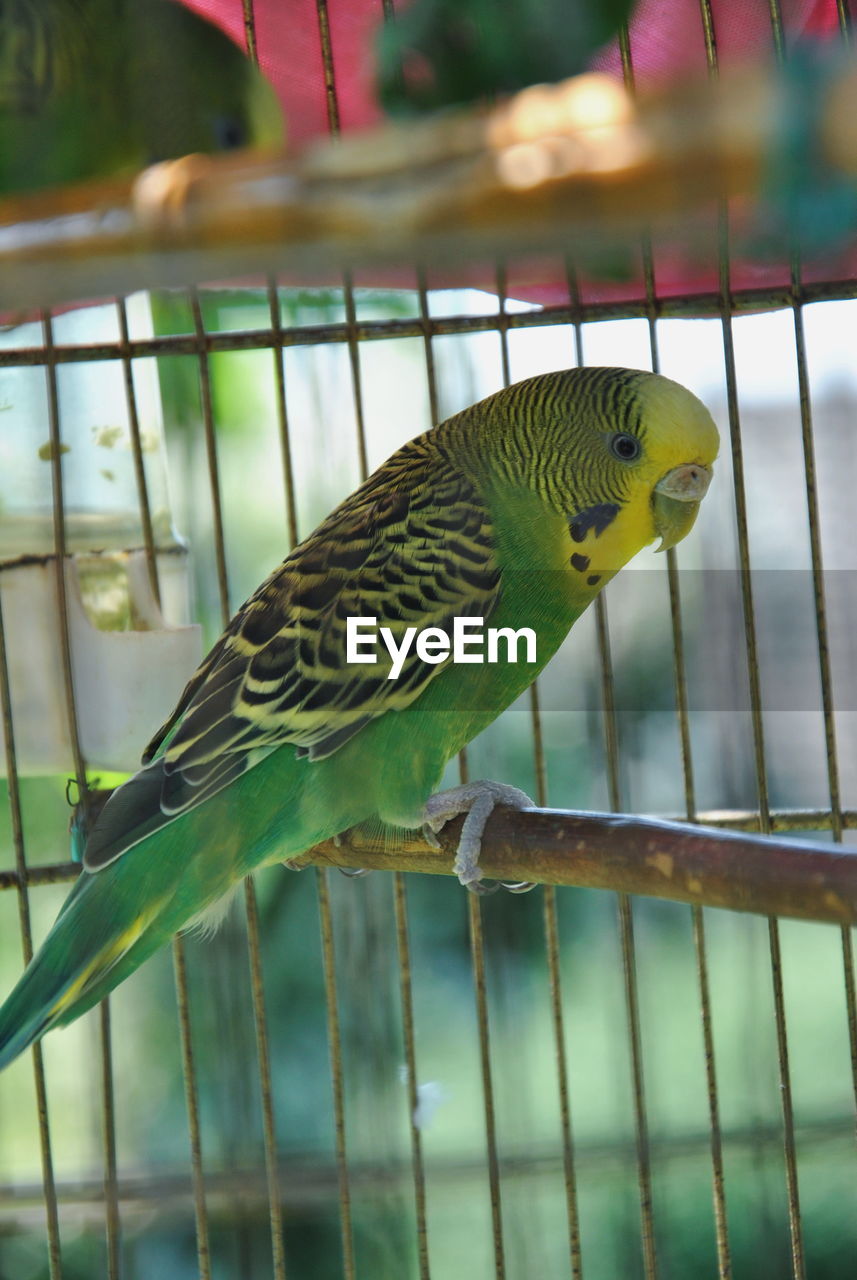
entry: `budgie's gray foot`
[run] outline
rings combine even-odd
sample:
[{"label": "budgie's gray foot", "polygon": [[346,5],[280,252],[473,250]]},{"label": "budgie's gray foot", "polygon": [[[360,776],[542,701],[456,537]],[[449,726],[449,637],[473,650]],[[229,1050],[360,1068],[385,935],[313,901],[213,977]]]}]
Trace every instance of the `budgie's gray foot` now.
[{"label": "budgie's gray foot", "polygon": [[[484,884],[478,864],[482,837],[488,819],[496,805],[505,805],[518,809],[534,808],[536,804],[526,793],[512,786],[487,780],[479,780],[435,794],[428,799],[423,810],[423,832],[428,842],[437,845],[436,834],[448,821],[466,812],[453,868],[461,884],[473,892],[482,894],[495,891],[496,887]],[[526,882],[503,886],[511,891],[520,893],[534,887]]]}]

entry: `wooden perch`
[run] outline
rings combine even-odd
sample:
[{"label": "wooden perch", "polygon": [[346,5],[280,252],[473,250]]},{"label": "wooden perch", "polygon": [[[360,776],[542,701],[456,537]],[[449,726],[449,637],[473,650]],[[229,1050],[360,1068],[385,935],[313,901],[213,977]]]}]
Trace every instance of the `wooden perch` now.
[{"label": "wooden perch", "polygon": [[[758,196],[772,155],[782,146],[783,84],[772,68],[756,66],[726,72],[716,81],[700,76],[647,93],[636,102],[617,81],[593,73],[556,85],[529,88],[491,111],[473,109],[410,125],[390,125],[313,145],[298,155],[272,158],[245,153],[210,158],[197,155],[155,166],[132,181],[89,184],[0,201],[0,312],[164,286],[274,272],[303,280],[333,277],[351,266],[423,264],[573,250],[579,261],[588,246],[626,242],[646,227],[661,226],[683,242],[693,238],[694,219],[724,198]],[[837,173],[857,174],[857,68],[845,63],[832,82],[821,110],[813,154]]]},{"label": "wooden perch", "polygon": [[[604,889],[754,913],[847,924],[857,923],[857,855],[838,846],[774,838],[626,815],[537,809],[519,812],[499,807],[488,821],[479,862],[486,878]],[[391,853],[382,840],[356,828],[342,837],[339,846],[330,840],[308,852],[296,863],[450,874],[462,823],[459,818],[440,832],[441,850],[434,850],[418,834],[408,838]]]},{"label": "wooden perch", "polygon": [[[521,812],[499,807],[486,824],[480,864],[487,879],[603,889],[668,899],[696,905],[842,924],[857,924],[857,851],[837,845],[751,834],[721,828],[617,814],[534,809]],[[393,849],[377,833],[358,827],[314,847],[293,861],[296,867],[323,866],[450,875],[463,819],[456,819],[439,833],[440,849],[434,849],[417,833],[403,836]],[[77,863],[62,863],[28,869],[28,886],[71,879],[80,872]],[[0,890],[18,886],[16,871],[0,872]],[[720,821],[750,824],[753,815],[721,815]],[[777,816],[786,829],[792,825],[791,815]],[[796,821],[812,820],[812,814],[797,815]],[[857,815],[848,814],[848,826],[857,822]]]}]

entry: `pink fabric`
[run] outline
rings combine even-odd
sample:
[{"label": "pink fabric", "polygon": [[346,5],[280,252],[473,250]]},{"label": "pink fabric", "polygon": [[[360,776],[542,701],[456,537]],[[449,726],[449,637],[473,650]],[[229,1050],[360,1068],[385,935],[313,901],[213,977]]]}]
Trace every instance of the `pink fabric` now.
[{"label": "pink fabric", "polygon": [[[297,144],[328,132],[329,122],[316,0],[253,0],[260,65],[276,89],[283,105],[290,143]],[[327,0],[339,124],[343,131],[365,127],[382,119],[373,94],[374,59],[373,38],[383,13],[381,0]],[[638,85],[662,82],[680,73],[706,72],[706,55],[699,0],[640,0],[631,25],[631,54]],[[769,59],[773,47],[768,0],[710,0],[720,66],[752,58]],[[655,249],[656,285],[659,295],[717,290],[716,241],[712,233],[710,253],[691,261],[673,246]],[[780,0],[787,45],[803,35],[835,39],[839,27],[835,0]],[[555,262],[509,270],[509,294],[539,302],[567,301],[565,275]],[[178,0],[221,26],[243,49],[245,42],[242,0]],[[637,262],[630,265],[631,279],[582,278],[581,292],[585,301],[635,298],[643,295],[641,271]],[[788,263],[734,261],[731,287],[772,287],[789,284]],[[835,278],[855,273],[853,254],[842,253],[826,262],[805,265],[805,279]],[[437,285],[466,282],[492,288],[493,271],[489,267],[456,272],[433,282]],[[594,62],[600,69],[622,76],[618,48],[606,49]]]}]

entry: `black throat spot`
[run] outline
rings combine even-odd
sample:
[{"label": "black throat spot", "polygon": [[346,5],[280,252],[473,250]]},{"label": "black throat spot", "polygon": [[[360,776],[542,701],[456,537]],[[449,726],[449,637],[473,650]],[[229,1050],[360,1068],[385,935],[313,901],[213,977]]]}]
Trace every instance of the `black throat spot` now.
[{"label": "black throat spot", "polygon": [[620,509],[618,504],[612,503],[600,503],[584,509],[575,515],[569,524],[569,532],[573,541],[579,543],[584,541],[590,531],[594,531],[596,537],[601,535],[616,517]]}]

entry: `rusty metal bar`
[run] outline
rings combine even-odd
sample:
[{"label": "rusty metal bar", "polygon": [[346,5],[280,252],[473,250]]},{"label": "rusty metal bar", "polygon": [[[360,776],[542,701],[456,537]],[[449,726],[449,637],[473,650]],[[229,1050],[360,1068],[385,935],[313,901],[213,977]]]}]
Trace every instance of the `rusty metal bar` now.
[{"label": "rusty metal bar", "polygon": [[247,877],[244,882],[245,904],[248,928],[248,944],[260,1090],[262,1110],[265,1163],[272,1248],[273,1280],[286,1280],[286,1272],[282,1214],[277,1157],[277,1150],[267,1017],[265,1005],[257,902],[253,877]]},{"label": "rusty metal bar", "polygon": [[[47,382],[49,428],[51,456],[55,586],[59,619],[58,631],[65,703],[72,756],[80,803],[85,814],[88,794],[85,764],[79,734],[70,635],[66,580],[67,554],[59,391],[52,318],[49,312],[44,312],[42,318],[45,370]],[[101,1074],[104,1155],[105,1220],[110,1279],[119,1272],[119,1215],[116,1170],[115,1121],[109,1014],[106,1000],[101,1016]]]},{"label": "rusty metal bar", "polygon": [[254,6],[254,0],[242,0],[244,32],[247,55],[254,65],[259,66]]},{"label": "rusty metal bar", "polygon": [[491,1058],[490,1027],[488,1016],[481,909],[481,901],[478,895],[468,894],[468,916],[477,1018],[486,1138],[486,1151],[490,1198],[495,1275],[496,1280],[505,1280],[506,1275],[500,1174]]},{"label": "rusty metal bar", "polygon": [[[556,894],[553,886],[545,886],[543,892],[543,919],[550,998],[563,1150],[563,1169],[568,1229],[569,1258],[572,1280],[581,1280],[582,1276],[579,1212],[571,1118],[571,1106],[568,1076]],[[536,801],[541,807],[548,803],[548,786],[538,680],[529,689]],[[500,264],[497,269],[497,288],[503,381],[507,387],[511,381],[507,300],[507,277],[505,268]]]},{"label": "rusty metal bar", "polygon": [[130,347],[126,299],[117,299],[116,304],[120,329],[120,340],[119,347],[123,364],[123,375],[135,477],[149,580],[154,597],[160,606],[161,600],[157,566],[157,559],[146,476]]},{"label": "rusty metal bar", "polygon": [[103,1101],[104,1186],[106,1221],[107,1266],[107,1280],[119,1280],[121,1271],[120,1254],[121,1245],[115,1126],[114,1088],[111,1045],[110,1001],[105,999],[99,1006],[100,1017],[99,1032],[101,1055],[101,1085]]},{"label": "rusty metal bar", "polygon": [[[28,964],[33,954],[27,868],[22,816],[3,613],[0,606],[0,708],[2,712],[3,734],[16,871],[20,936],[24,963]],[[47,1236],[48,1267],[50,1280],[61,1280],[62,1270],[57,1191],[54,1169],[42,1048],[38,1043],[32,1049],[42,1175],[41,1197],[44,1202]]]},{"label": "rusty metal bar", "polygon": [[[281,1210],[276,1168],[276,1136],[266,1011],[265,1006],[258,913],[252,877],[246,877],[244,885],[245,915],[250,976],[263,1126],[263,1141],[269,1193],[269,1217],[271,1233],[273,1272],[275,1280],[285,1280],[285,1258]],[[210,368],[205,341],[206,337],[198,292],[191,290],[190,299],[196,337],[203,422],[209,477],[221,622],[225,626],[231,614],[226,560],[225,541]]]},{"label": "rusty metal bar", "polygon": [[286,502],[287,529],[290,549],[295,546],[298,540],[294,478],[289,423],[286,396],[284,356],[284,333],[281,322],[279,296],[275,279],[269,278],[267,290],[272,329],[277,415],[280,439],[284,490]]},{"label": "rusty metal bar", "polygon": [[420,1280],[430,1280],[425,1175],[421,1131],[416,1121],[419,1102],[411,962],[408,929],[406,883],[403,875],[396,873],[393,882],[399,976],[399,985],[402,1019],[411,1148],[411,1168],[414,1187],[414,1202],[416,1221],[418,1267]]},{"label": "rusty metal bar", "polygon": [[[719,1100],[714,1051],[713,1033],[703,911],[699,905],[691,907],[693,936],[699,992],[711,1140],[712,1191],[719,1279],[730,1280],[732,1269],[725,1196],[725,1185]],[[679,577],[677,548],[669,548],[666,555],[673,651],[674,684],[687,821],[694,822],[696,808]],[[660,373],[660,355],[657,330],[658,306],[651,235],[647,229],[640,238],[652,372]],[[620,44],[626,81],[633,91],[634,75],[630,45],[624,28]]]},{"label": "rusty metal bar", "polygon": [[[242,351],[347,342],[349,325],[342,321],[315,325],[264,328],[210,333],[203,337],[206,352]],[[633,298],[590,303],[579,298],[576,305],[552,304],[533,310],[508,313],[502,324],[510,330],[538,327],[619,319],[649,319],[652,305],[644,298]],[[427,313],[417,318],[395,318],[384,320],[357,320],[352,331],[358,342],[404,337],[446,336],[498,330],[498,314],[432,317]],[[132,359],[165,355],[197,355],[201,340],[193,333],[130,339],[126,348],[114,342],[64,343],[54,347],[54,364],[122,359],[126,354]],[[720,294],[703,293],[655,298],[655,319],[721,318]],[[792,284],[781,287],[737,290],[730,295],[732,316],[792,308]],[[857,295],[857,280],[806,283],[801,287],[801,300],[805,305],[816,302],[853,300]],[[43,346],[0,349],[0,367],[43,366],[46,360]]]},{"label": "rusty metal bar", "polygon": [[221,492],[213,412],[208,349],[198,291],[190,290],[189,297],[194,323],[195,351],[198,361],[201,404],[211,500],[215,558],[221,619],[221,626],[226,627],[230,617],[229,591],[226,561]]},{"label": "rusty metal bar", "polygon": [[323,959],[327,1028],[334,1107],[336,1164],[338,1173],[338,1188],[344,1280],[355,1280],[356,1276],[351,1204],[350,1182],[346,1135],[340,1023],[338,1001],[333,927],[327,871],[321,867],[316,874]]},{"label": "rusty metal bar", "polygon": [[187,977],[183,938],[177,935],[172,941],[172,950],[180,1033],[182,1072],[184,1086],[186,1111],[188,1116],[197,1256],[200,1280],[211,1280],[211,1257],[208,1212],[206,1201],[205,1175],[203,1169],[198,1095],[189,1006]]},{"label": "rusty metal bar", "polygon": [[[658,1271],[653,1218],[651,1163],[644,1081],[632,905],[627,892],[620,890],[617,901],[618,917],[622,954],[628,1037],[631,1054],[631,1067],[636,1139],[636,1150],[641,1222],[641,1242],[646,1280],[656,1280]],[[618,733],[606,600],[603,592],[596,598],[596,625],[602,676],[602,694],[609,800],[612,808],[617,811],[621,808]]]}]

